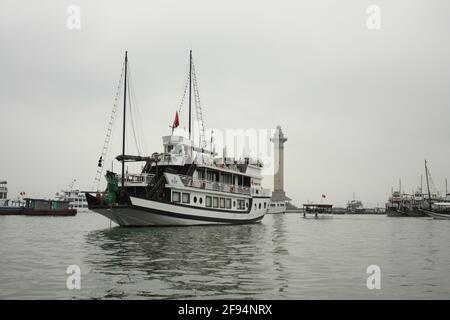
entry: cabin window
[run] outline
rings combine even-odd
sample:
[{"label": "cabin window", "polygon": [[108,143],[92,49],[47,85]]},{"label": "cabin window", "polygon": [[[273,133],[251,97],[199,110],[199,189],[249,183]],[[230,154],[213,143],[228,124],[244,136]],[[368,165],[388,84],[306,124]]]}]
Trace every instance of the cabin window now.
[{"label": "cabin window", "polygon": [[194,203],[197,203],[197,197],[195,195],[193,199]]},{"label": "cabin window", "polygon": [[261,209],[261,203],[259,203],[259,209]]},{"label": "cabin window", "polygon": [[199,203],[202,204],[203,200],[202,199],[204,198],[200,197],[199,199]]},{"label": "cabin window", "polygon": [[249,204],[250,203],[246,202],[246,208],[249,208]]},{"label": "cabin window", "polygon": [[231,200],[232,199],[228,198],[226,200],[226,207],[227,209],[231,209]]},{"label": "cabin window", "polygon": [[266,209],[267,205],[265,201],[264,204],[264,209]]},{"label": "cabin window", "polygon": [[214,197],[213,200],[213,206],[214,208],[218,208],[219,206],[219,199],[218,197]]},{"label": "cabin window", "polygon": [[206,202],[206,207],[211,207],[212,205],[212,197],[210,196],[206,196],[205,200]]},{"label": "cabin window", "polygon": [[233,201],[233,207],[236,207],[236,201]]},{"label": "cabin window", "polygon": [[180,192],[172,192],[172,202],[180,202]]},{"label": "cabin window", "polygon": [[225,198],[220,198],[220,208],[225,208]]},{"label": "cabin window", "polygon": [[243,200],[238,200],[238,209],[242,210],[245,209],[245,201]]},{"label": "cabin window", "polygon": [[182,196],[182,202],[185,203],[190,203],[190,194],[188,193],[183,193]]}]

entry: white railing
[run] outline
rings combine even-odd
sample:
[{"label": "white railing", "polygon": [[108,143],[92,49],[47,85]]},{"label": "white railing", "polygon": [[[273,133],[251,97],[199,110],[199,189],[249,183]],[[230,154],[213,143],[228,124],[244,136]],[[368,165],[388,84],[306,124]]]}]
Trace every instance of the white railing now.
[{"label": "white railing", "polygon": [[243,186],[239,186],[232,184],[228,184],[220,182],[214,182],[202,179],[199,179],[188,176],[183,175],[179,175],[180,178],[184,186],[216,191],[223,192],[227,192],[241,194],[250,195],[252,190],[248,187]]}]

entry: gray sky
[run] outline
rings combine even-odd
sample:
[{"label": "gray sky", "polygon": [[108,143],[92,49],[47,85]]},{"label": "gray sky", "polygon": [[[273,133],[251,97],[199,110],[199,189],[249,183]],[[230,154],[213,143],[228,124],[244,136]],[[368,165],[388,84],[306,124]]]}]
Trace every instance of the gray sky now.
[{"label": "gray sky", "polygon": [[[161,136],[167,134],[183,91],[189,48],[193,48],[206,126],[218,128],[272,128],[280,124],[289,139],[286,145],[285,183],[288,194],[297,205],[307,200],[317,200],[325,193],[329,201],[341,206],[355,194],[366,206],[383,205],[391,189],[402,177],[402,185],[409,191],[419,185],[425,157],[437,186],[443,190],[445,177],[449,177],[450,93],[449,1],[437,0],[247,1],[91,1],[44,1],[0,0],[0,108],[1,124],[0,179],[8,180],[11,198],[21,191],[36,197],[49,197],[76,178],[78,188],[89,188],[94,177],[121,69],[124,51],[129,51],[133,80],[149,152],[161,151]],[[73,3],[81,7],[81,30],[70,30],[66,27],[67,7]],[[381,7],[381,30],[369,30],[366,25],[368,6],[373,4]],[[271,178],[266,178],[266,186],[272,186]]]}]

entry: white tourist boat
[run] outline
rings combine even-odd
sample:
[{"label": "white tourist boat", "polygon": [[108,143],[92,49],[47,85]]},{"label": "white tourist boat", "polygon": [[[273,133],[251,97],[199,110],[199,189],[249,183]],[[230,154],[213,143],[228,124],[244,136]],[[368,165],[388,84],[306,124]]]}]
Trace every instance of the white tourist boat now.
[{"label": "white tourist boat", "polygon": [[[110,219],[121,226],[177,226],[219,224],[239,224],[261,222],[269,207],[270,190],[262,188],[262,162],[247,157],[239,160],[231,158],[217,158],[215,152],[207,150],[206,143],[200,142],[198,146],[195,145],[191,128],[191,93],[192,85],[196,86],[195,74],[191,51],[189,74],[189,134],[187,138],[174,129],[179,125],[178,112],[172,128],[172,134],[163,137],[163,153],[154,153],[151,157],[125,155],[125,111],[122,144],[122,155],[116,157],[122,164],[122,173],[118,174],[108,171],[106,177],[108,185],[105,193],[86,193],[89,209]],[[127,162],[145,162],[142,171],[136,174],[126,173],[124,167]],[[125,79],[124,92],[126,97],[127,55],[125,55]],[[198,97],[198,89],[194,87],[194,92]],[[124,112],[127,103],[124,98]],[[198,119],[199,107],[196,105]]]},{"label": "white tourist boat", "polygon": [[73,189],[73,183],[68,189],[59,191],[55,194],[55,198],[60,201],[68,201],[69,203],[69,208],[73,209],[77,209],[78,212],[88,211],[88,203],[84,192],[77,189]]},{"label": "white tourist boat", "polygon": [[269,208],[268,213],[272,214],[285,213],[287,208],[287,204],[288,202],[284,200],[277,201],[271,200],[269,206]]},{"label": "white tourist boat", "polygon": [[312,218],[316,219],[323,218],[333,218],[333,205],[331,204],[322,204],[306,203],[308,204],[303,204],[303,218]]},{"label": "white tourist boat", "polygon": [[5,181],[0,181],[0,206],[6,206],[8,202],[8,193],[7,182]]}]

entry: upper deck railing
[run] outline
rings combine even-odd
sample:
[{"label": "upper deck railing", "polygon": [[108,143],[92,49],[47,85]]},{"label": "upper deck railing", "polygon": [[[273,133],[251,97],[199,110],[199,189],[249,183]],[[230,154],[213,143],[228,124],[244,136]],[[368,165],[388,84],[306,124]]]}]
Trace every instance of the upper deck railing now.
[{"label": "upper deck railing", "polygon": [[229,184],[221,182],[215,182],[207,180],[194,178],[190,176],[180,175],[179,176],[185,187],[191,187],[209,190],[221,192],[227,192],[247,195],[251,195],[251,191],[250,187],[234,185],[235,184]]}]

